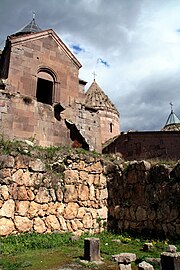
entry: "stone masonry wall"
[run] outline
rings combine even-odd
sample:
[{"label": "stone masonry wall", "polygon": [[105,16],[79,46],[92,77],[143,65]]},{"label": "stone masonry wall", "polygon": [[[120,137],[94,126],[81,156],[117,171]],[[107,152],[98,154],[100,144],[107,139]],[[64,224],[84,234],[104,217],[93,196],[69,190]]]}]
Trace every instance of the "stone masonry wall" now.
[{"label": "stone masonry wall", "polygon": [[49,172],[42,161],[38,159],[34,160],[27,156],[18,155],[14,156],[0,155],[0,235],[5,236],[11,234],[15,234],[34,231],[38,233],[44,233],[58,231],[68,231],[80,234],[84,232],[98,232],[104,229],[107,219],[107,196],[108,196],[105,176],[103,174],[103,168],[100,159],[91,157],[87,158],[83,157],[69,157],[59,161],[52,165],[56,170],[56,175]]},{"label": "stone masonry wall", "polygon": [[144,161],[135,161],[118,164],[113,162],[107,161],[100,157],[95,157],[91,155],[77,154],[72,154],[61,156],[55,161],[48,165],[55,173],[46,168],[45,164],[39,159],[33,159],[29,156],[13,154],[11,155],[0,155],[0,235],[5,236],[11,234],[15,234],[34,231],[38,233],[44,233],[60,231],[69,231],[78,234],[85,232],[99,232],[107,228],[117,232],[132,231],[136,233],[146,233],[158,236],[177,238],[180,237],[180,162],[173,166],[167,165],[152,165],[148,162]]},{"label": "stone masonry wall", "polygon": [[109,192],[108,201],[108,223],[109,229],[113,229],[117,232],[130,231],[136,233],[141,233],[159,237],[165,237],[180,238],[180,163],[178,163],[172,167],[167,165],[152,165],[148,162],[144,161],[131,161],[128,166],[126,163],[125,166],[114,170],[115,171],[108,176],[108,194]]}]

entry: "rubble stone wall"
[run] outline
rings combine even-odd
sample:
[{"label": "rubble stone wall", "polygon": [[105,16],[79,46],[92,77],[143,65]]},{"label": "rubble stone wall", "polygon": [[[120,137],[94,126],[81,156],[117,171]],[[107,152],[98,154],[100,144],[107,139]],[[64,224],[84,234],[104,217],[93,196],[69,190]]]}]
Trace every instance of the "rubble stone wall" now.
[{"label": "rubble stone wall", "polygon": [[0,158],[0,235],[5,236],[11,234],[15,234],[34,231],[38,233],[44,233],[58,231],[66,231],[75,232],[80,234],[84,232],[99,232],[103,230],[106,225],[107,219],[107,196],[108,196],[105,176],[103,174],[103,168],[100,160],[92,157],[85,160],[85,158],[68,158],[53,165],[58,173],[55,175],[49,172],[40,160],[33,160],[27,156],[15,156],[2,155]]},{"label": "rubble stone wall", "polygon": [[158,236],[178,238],[180,234],[180,162],[173,166],[165,165],[152,165],[148,162],[144,161],[138,161],[126,162],[119,165],[91,155],[77,154],[72,154],[68,156],[61,157],[55,162],[48,164],[54,171],[47,169],[44,163],[39,159],[33,159],[26,155],[0,155],[0,235],[5,236],[11,234],[15,234],[34,231],[38,233],[44,233],[58,231],[69,231],[78,234],[85,232],[100,232],[107,228],[117,232],[132,231],[136,233],[146,233]]},{"label": "rubble stone wall", "polygon": [[117,232],[130,231],[136,233],[141,233],[159,237],[165,237],[180,238],[180,162],[173,166],[165,165],[152,165],[148,162],[144,161],[131,161],[128,166],[126,163],[121,169],[119,168],[108,176],[108,211],[109,209],[108,218],[109,229],[113,229]]}]

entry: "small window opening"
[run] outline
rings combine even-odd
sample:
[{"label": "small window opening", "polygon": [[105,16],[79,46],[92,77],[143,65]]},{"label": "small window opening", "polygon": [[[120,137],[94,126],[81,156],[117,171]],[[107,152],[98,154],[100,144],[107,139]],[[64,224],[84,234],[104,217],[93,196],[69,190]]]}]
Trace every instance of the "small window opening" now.
[{"label": "small window opening", "polygon": [[37,101],[43,103],[52,105],[52,100],[53,86],[53,82],[51,81],[40,78],[38,78],[37,87],[36,95]]},{"label": "small window opening", "polygon": [[114,124],[110,123],[110,133],[112,133],[113,129],[113,125]]}]

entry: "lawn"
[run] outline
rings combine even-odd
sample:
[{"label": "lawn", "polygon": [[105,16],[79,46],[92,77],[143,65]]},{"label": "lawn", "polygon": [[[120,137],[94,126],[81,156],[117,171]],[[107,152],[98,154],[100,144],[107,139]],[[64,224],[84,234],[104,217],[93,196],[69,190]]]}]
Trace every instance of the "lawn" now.
[{"label": "lawn", "polygon": [[[83,269],[87,268],[92,269],[103,269],[108,267],[108,269],[117,269],[117,263],[111,260],[112,255],[126,252],[135,253],[137,257],[137,262],[133,265],[133,269],[137,269],[137,264],[141,261],[149,257],[154,258],[159,258],[161,253],[166,250],[168,244],[175,244],[179,252],[180,249],[180,242],[173,242],[166,240],[161,241],[156,239],[135,238],[128,235],[120,235],[107,232],[104,232],[100,234],[91,236],[100,238],[100,249],[104,264],[96,266],[95,264],[91,263],[84,265],[79,261],[83,258],[84,252],[84,238],[91,237],[88,235],[83,235],[75,240],[73,239],[72,234],[68,233],[61,234],[61,233],[46,234],[42,235],[38,234],[24,234],[16,236],[1,237],[1,254],[0,267],[4,270],[18,270],[16,269],[33,270],[59,269],[62,267],[77,269]],[[152,242],[154,247],[150,251],[144,252],[142,249],[144,242]],[[160,266],[154,265],[155,269],[159,269]]]}]

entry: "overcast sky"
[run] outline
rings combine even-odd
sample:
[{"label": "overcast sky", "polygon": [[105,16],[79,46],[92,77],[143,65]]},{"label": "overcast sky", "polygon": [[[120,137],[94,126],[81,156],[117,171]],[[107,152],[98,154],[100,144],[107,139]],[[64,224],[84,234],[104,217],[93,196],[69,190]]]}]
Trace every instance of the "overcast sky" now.
[{"label": "overcast sky", "polygon": [[120,113],[121,131],[131,130],[160,130],[164,125],[170,112],[170,107],[169,103],[172,102],[175,113],[180,117],[180,0],[14,0],[0,0],[0,47],[2,48],[6,36],[16,32],[28,23],[32,18],[32,13],[36,12],[36,21],[41,29],[47,29],[52,28],[72,51],[83,66],[80,70],[79,77],[87,81],[87,87],[93,82],[93,71],[97,74],[96,81],[116,106]]}]

